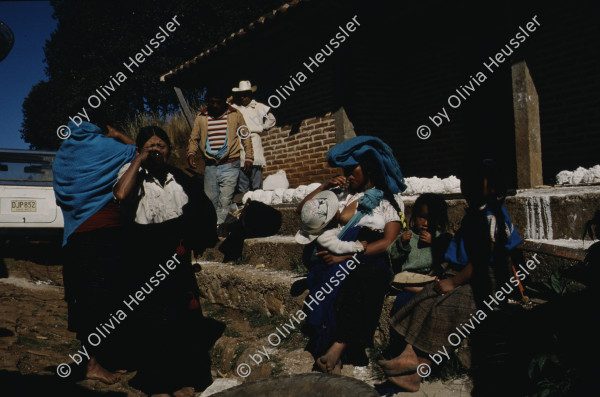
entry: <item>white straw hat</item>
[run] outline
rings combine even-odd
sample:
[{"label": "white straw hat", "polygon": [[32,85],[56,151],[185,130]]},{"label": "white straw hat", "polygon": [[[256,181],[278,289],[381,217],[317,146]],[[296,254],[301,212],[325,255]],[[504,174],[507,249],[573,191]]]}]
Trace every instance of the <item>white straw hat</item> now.
[{"label": "white straw hat", "polygon": [[339,205],[337,197],[332,191],[324,191],[319,193],[305,203],[302,208],[301,215],[302,228],[295,236],[295,240],[300,244],[304,245],[308,244],[316,239],[320,233],[336,215]]},{"label": "white straw hat", "polygon": [[239,86],[237,87],[232,88],[233,93],[234,92],[239,92],[250,91],[254,92],[258,89],[256,85],[252,86],[250,82],[251,81],[244,80],[246,81],[241,81],[239,82]]}]

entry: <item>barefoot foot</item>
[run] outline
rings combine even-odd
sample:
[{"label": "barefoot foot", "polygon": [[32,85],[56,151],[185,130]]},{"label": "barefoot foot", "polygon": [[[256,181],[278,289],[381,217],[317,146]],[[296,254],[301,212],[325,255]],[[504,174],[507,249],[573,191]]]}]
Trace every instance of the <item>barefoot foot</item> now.
[{"label": "barefoot foot", "polygon": [[109,385],[116,383],[120,380],[120,376],[107,370],[99,364],[95,357],[91,357],[87,364],[87,369],[85,377],[88,379],[97,380]]},{"label": "barefoot foot", "polygon": [[389,380],[397,386],[409,392],[416,392],[420,389],[421,377],[416,373],[412,374],[399,376],[389,377]]},{"label": "barefoot foot", "polygon": [[341,356],[346,347],[346,343],[335,342],[329,349],[326,354],[318,358],[316,362],[317,367],[324,373],[332,373],[341,374]]},{"label": "barefoot foot", "polygon": [[412,372],[416,371],[419,362],[418,358],[411,345],[407,345],[404,351],[397,357],[391,360],[381,360],[377,362],[381,367],[387,376],[397,376],[406,374]]}]

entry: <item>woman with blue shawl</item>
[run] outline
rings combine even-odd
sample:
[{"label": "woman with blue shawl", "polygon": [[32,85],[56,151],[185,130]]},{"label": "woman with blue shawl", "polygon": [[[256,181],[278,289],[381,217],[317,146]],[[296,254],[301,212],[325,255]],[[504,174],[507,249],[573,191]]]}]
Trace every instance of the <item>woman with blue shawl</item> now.
[{"label": "woman with blue shawl", "polygon": [[[395,196],[406,188],[399,166],[388,145],[376,137],[361,136],[336,145],[329,150],[327,157],[330,167],[343,167],[345,177],[336,177],[307,196],[299,206],[298,210],[318,193],[348,183],[349,194],[341,203],[340,223],[345,224],[338,237],[345,241],[368,241],[365,252],[354,257],[356,267],[345,277],[335,276],[341,265],[350,259],[351,255],[339,256],[322,250],[316,253],[322,260],[311,268],[307,281],[311,296],[322,290],[326,298],[310,311],[307,307],[309,331],[312,337],[307,349],[314,355],[316,369],[329,373],[341,374],[342,360],[364,365],[366,360],[364,349],[372,345],[373,337],[392,275],[391,270],[385,259],[386,249],[397,237],[401,229],[402,213]],[[357,226],[366,216],[370,218],[368,227]],[[334,277],[338,283],[331,286]]]},{"label": "woman with blue shawl", "polygon": [[[64,141],[57,153],[53,167],[55,199],[61,208],[64,219],[63,243],[65,254],[63,273],[65,296],[68,306],[68,327],[87,348],[89,356],[85,378],[100,380],[108,385],[117,382],[119,376],[105,368],[123,368],[125,358],[117,335],[95,347],[88,343],[89,336],[101,322],[106,321],[118,306],[124,293],[123,286],[122,244],[123,240],[122,221],[119,206],[112,198],[112,186],[116,181],[118,169],[135,157],[135,147],[132,140],[106,124],[103,115],[97,111],[89,110],[86,114],[89,120],[98,125],[83,121],[78,124],[72,121],[67,125],[71,131],[71,137]],[[109,128],[106,136],[97,125]]]}]

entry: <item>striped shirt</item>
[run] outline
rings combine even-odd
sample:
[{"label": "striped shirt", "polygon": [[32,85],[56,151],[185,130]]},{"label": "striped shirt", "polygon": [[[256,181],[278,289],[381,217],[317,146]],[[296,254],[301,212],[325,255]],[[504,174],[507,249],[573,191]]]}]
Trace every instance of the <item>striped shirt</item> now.
[{"label": "striped shirt", "polygon": [[211,151],[216,152],[220,150],[224,146],[227,130],[227,117],[229,112],[225,112],[223,115],[217,118],[214,118],[209,115],[207,119],[208,123],[208,132],[207,137]]}]

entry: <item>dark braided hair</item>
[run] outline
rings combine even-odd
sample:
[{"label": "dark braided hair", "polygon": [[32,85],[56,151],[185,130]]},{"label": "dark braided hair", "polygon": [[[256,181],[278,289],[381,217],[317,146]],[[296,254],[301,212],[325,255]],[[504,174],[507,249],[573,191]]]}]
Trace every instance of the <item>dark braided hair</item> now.
[{"label": "dark braided hair", "polygon": [[376,188],[382,190],[383,196],[394,208],[398,212],[402,212],[393,194],[390,190],[385,181],[383,171],[373,153],[367,152],[359,161],[363,173],[373,184]]}]

